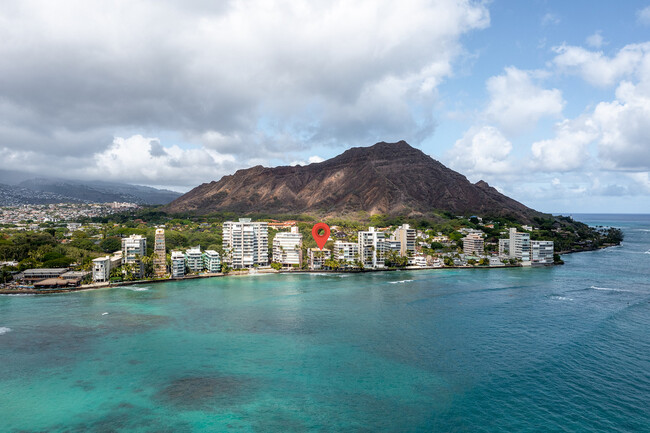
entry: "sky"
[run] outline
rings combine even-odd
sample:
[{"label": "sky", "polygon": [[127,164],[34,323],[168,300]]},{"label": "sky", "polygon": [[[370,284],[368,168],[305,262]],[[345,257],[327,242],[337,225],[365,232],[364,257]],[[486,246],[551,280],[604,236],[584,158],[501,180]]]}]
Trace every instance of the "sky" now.
[{"label": "sky", "polygon": [[504,193],[540,211],[566,214],[574,212],[650,213],[650,1],[502,1],[436,0],[274,1],[142,0],[136,1],[24,0],[0,3],[0,170],[18,170],[42,176],[108,180],[170,188],[182,192],[252,165],[277,166],[320,162],[353,147],[404,140],[475,182],[482,179]]}]

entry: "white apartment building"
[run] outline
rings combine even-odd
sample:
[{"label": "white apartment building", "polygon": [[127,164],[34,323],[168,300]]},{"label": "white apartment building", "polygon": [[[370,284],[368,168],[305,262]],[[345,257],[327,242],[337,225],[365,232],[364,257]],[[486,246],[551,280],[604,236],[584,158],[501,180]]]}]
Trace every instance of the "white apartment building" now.
[{"label": "white apartment building", "polygon": [[185,260],[187,268],[192,272],[199,272],[203,270],[203,255],[199,246],[193,248],[187,249],[185,253]]},{"label": "white apartment building", "polygon": [[144,273],[144,268],[140,258],[146,255],[146,238],[140,235],[132,235],[127,238],[122,238],[122,264],[134,264],[137,272],[140,277],[142,277]]},{"label": "white apartment building", "polygon": [[532,240],[531,243],[531,260],[533,264],[551,264],[555,261],[553,259],[554,253],[554,241],[550,241]]},{"label": "white apartment building", "polygon": [[92,276],[94,282],[104,282],[109,280],[110,272],[110,257],[108,256],[93,259],[93,272]]},{"label": "white apartment building", "polygon": [[369,227],[368,231],[358,231],[358,240],[360,260],[365,268],[380,268],[384,267],[384,260],[386,249],[385,235],[383,232],[379,232],[373,227]]},{"label": "white apartment building", "polygon": [[476,234],[470,234],[462,239],[463,243],[463,250],[464,254],[471,255],[484,255],[484,240],[480,235]]},{"label": "white apartment building", "polygon": [[524,262],[530,262],[531,258],[530,253],[530,234],[517,232],[515,228],[509,228],[509,239],[499,239],[499,255],[504,257],[515,258],[523,261]]},{"label": "white apartment building", "polygon": [[171,251],[171,259],[172,265],[171,263],[172,277],[177,278],[184,277],[185,273],[185,268],[186,264],[185,259],[185,255],[180,251]]},{"label": "white apartment building", "polygon": [[327,249],[320,250],[319,248],[311,248],[308,250],[309,268],[315,270],[323,269],[325,261],[331,259],[331,250]]},{"label": "white apartment building", "polygon": [[359,253],[359,247],[358,243],[338,241],[334,241],[334,258],[337,260],[352,263],[356,260],[360,260]]},{"label": "white apartment building", "polygon": [[93,259],[93,272],[92,276],[94,282],[105,282],[109,280],[110,276],[111,267],[110,256],[107,256]]},{"label": "white apartment building", "polygon": [[273,262],[279,263],[285,266],[302,266],[302,235],[298,231],[298,227],[292,227],[290,232],[280,232],[276,234],[273,240]]},{"label": "white apartment building", "polygon": [[255,265],[266,266],[269,264],[268,255],[268,222],[251,222],[251,218],[240,218],[238,222],[226,221],[223,225],[223,236],[224,262],[229,264],[234,269],[249,268]]},{"label": "white apartment building", "polygon": [[399,252],[400,256],[404,256],[413,257],[416,252],[416,235],[417,233],[415,229],[411,229],[409,224],[403,224],[402,226],[398,227],[391,238],[391,240],[395,240],[400,242],[400,247]]},{"label": "white apartment building", "polygon": [[213,250],[206,250],[203,255],[203,265],[207,272],[214,273],[219,273],[221,270],[221,259],[219,253]]}]

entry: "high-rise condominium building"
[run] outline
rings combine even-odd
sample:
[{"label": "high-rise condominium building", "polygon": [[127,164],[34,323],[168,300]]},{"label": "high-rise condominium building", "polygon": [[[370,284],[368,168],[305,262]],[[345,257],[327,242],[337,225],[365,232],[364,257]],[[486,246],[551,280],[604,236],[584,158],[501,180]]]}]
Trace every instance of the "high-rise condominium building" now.
[{"label": "high-rise condominium building", "polygon": [[153,263],[155,276],[160,278],[164,277],[167,273],[166,260],[166,254],[165,233],[164,229],[160,228],[155,230],[154,253],[154,258]]},{"label": "high-rise condominium building", "polygon": [[360,260],[359,253],[359,244],[351,242],[335,241],[334,244],[334,258],[337,260],[352,263],[357,260]]},{"label": "high-rise condominium building", "polygon": [[224,256],[223,261],[228,264],[234,269],[253,267],[255,265],[266,266],[269,264],[268,255],[268,222],[251,222],[251,218],[240,218],[238,222],[226,221],[223,225],[223,242]]},{"label": "high-rise condominium building", "polygon": [[140,235],[132,235],[127,238],[122,238],[122,262],[124,265],[129,264],[135,264],[136,272],[140,278],[144,275],[144,269],[141,257],[146,256],[146,238]]},{"label": "high-rise condominium building", "polygon": [[482,255],[484,252],[484,241],[482,237],[478,234],[472,233],[463,238],[463,250],[464,254],[471,255]]},{"label": "high-rise condominium building", "polygon": [[416,229],[411,229],[409,224],[403,224],[402,226],[398,227],[392,236],[390,240],[396,240],[400,242],[400,248],[399,252],[400,256],[407,256],[411,257],[415,255],[416,251]]},{"label": "high-rise condominium building", "polygon": [[179,278],[184,276],[186,267],[185,258],[184,254],[180,251],[171,251],[171,273],[173,278]]},{"label": "high-rise condominium building", "polygon": [[359,231],[358,235],[359,257],[365,268],[379,268],[384,267],[384,260],[386,249],[385,235],[383,232],[379,232],[373,227],[369,227],[368,231]]},{"label": "high-rise condominium building", "polygon": [[499,239],[499,254],[506,257],[519,259],[525,262],[530,262],[531,259],[530,254],[530,250],[531,242],[529,233],[521,233],[516,231],[516,228],[509,228],[509,239]]},{"label": "high-rise condominium building", "polygon": [[290,232],[280,232],[276,234],[273,240],[273,262],[279,263],[285,266],[302,266],[302,235],[298,231],[298,227],[292,227]]}]

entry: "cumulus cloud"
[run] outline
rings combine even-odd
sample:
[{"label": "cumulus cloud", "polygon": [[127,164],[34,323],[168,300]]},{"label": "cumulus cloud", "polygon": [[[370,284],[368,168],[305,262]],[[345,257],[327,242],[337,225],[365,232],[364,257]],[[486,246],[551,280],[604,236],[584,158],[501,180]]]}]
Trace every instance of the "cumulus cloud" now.
[{"label": "cumulus cloud", "polygon": [[588,118],[574,120],[565,120],[556,124],[555,138],[534,142],[531,147],[533,159],[533,167],[537,170],[551,172],[564,172],[578,169],[584,166],[589,158],[588,145],[594,141],[598,136],[597,128],[593,121]]},{"label": "cumulus cloud", "polygon": [[457,140],[452,148],[447,154],[447,159],[451,167],[471,177],[482,177],[487,174],[507,174],[511,172],[513,167],[509,158],[510,153],[512,149],[512,145],[497,128],[490,126],[470,128],[461,139]]},{"label": "cumulus cloud", "polygon": [[490,95],[490,101],[485,113],[489,120],[497,123],[506,133],[514,134],[520,133],[535,126],[539,119],[545,116],[560,116],[565,102],[559,89],[544,89],[533,82],[536,73],[522,70],[509,66],[502,75],[494,76],[487,80],[487,89]]},{"label": "cumulus cloud", "polygon": [[96,173],[101,173],[103,178],[118,181],[129,179],[132,183],[153,184],[160,181],[164,184],[176,186],[195,186],[200,183],[217,179],[237,165],[235,159],[232,155],[220,154],[213,150],[204,148],[190,149],[183,149],[177,146],[163,147],[157,138],[148,138],[137,134],[128,138],[116,137],[111,145],[105,150],[94,155],[93,162],[88,164],[87,170]]},{"label": "cumulus cloud", "polygon": [[[490,18],[484,3],[467,0],[408,0],[400,2],[367,0],[353,2],[267,1],[227,2],[179,1],[104,2],[27,0],[5,4],[0,10],[0,118],[0,147],[48,153],[54,156],[91,158],[95,154],[105,154],[107,144],[120,132],[172,131],[209,150],[245,158],[252,153],[261,158],[284,157],[293,150],[307,151],[314,145],[366,145],[382,139],[403,138],[417,143],[432,132],[435,123],[427,108],[435,101],[437,86],[453,73],[453,64],[463,52],[459,39],[466,32],[487,27]],[[157,146],[148,150],[149,157],[167,158]]]},{"label": "cumulus cloud", "polygon": [[576,46],[563,45],[553,48],[557,55],[552,62],[562,71],[578,75],[591,84],[599,86],[610,86],[617,83],[621,79],[627,77],[634,77],[648,69],[648,54],[650,50],[650,42],[638,44],[628,44],[611,57],[606,56],[602,51],[592,51]]},{"label": "cumulus cloud", "polygon": [[650,85],[650,75],[647,82],[636,85],[629,82],[622,82],[616,90],[616,100],[609,102],[602,102],[597,105],[593,114],[593,118],[600,126],[602,134],[599,144],[599,154],[605,168],[612,169],[641,171],[650,169]]}]

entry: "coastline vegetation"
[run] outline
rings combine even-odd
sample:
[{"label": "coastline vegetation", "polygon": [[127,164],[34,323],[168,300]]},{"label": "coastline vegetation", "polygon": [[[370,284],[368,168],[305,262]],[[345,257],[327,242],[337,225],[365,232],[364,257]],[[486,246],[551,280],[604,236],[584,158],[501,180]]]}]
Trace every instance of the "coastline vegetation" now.
[{"label": "coastline vegetation", "polygon": [[[3,266],[2,279],[6,280],[8,273],[36,267],[73,267],[80,270],[91,270],[92,259],[120,250],[122,238],[134,234],[147,237],[147,253],[143,260],[146,275],[152,273],[154,237],[156,227],[164,224],[167,250],[184,249],[200,245],[204,249],[212,249],[222,254],[222,222],[229,220],[235,220],[241,216],[231,212],[221,212],[204,215],[186,214],[170,215],[155,207],[146,207],[134,210],[95,218],[79,218],[76,222],[82,224],[77,230],[70,230],[66,223],[46,222],[30,225],[31,229],[10,224],[0,226],[0,262],[16,262],[16,266]],[[324,222],[336,228],[324,248],[332,249],[334,240],[357,241],[356,232],[369,226],[386,227],[408,224],[423,233],[428,240],[421,248],[424,255],[458,252],[462,245],[462,229],[481,230],[485,235],[486,252],[497,252],[499,239],[506,236],[506,228],[515,227],[519,231],[529,231],[532,239],[554,240],[557,264],[561,262],[560,253],[590,250],[621,243],[623,235],[619,229],[608,227],[590,227],[567,216],[536,217],[530,227],[508,216],[461,216],[442,211],[435,211],[426,217],[413,218],[402,216],[360,214],[353,218],[324,218]],[[318,219],[311,215],[279,215],[253,214],[248,216],[256,220],[277,221],[295,221],[299,231],[303,236],[303,256],[306,260],[308,248],[317,248],[310,229]],[[390,253],[385,259],[389,268],[401,268],[406,266],[407,258]],[[344,265],[331,258],[326,265],[333,269],[339,269]],[[439,235],[446,236],[449,241],[444,243],[434,240]],[[453,266],[453,258],[444,257],[445,266]],[[485,260],[476,260],[475,266],[486,266]],[[269,253],[271,253],[272,229],[269,238]]]}]

